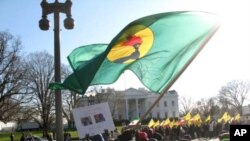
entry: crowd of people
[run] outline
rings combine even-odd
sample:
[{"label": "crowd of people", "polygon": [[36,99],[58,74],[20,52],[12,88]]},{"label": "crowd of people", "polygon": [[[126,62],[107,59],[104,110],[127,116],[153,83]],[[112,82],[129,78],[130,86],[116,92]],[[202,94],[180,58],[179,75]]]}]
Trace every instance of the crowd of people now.
[{"label": "crowd of people", "polygon": [[[87,134],[82,141],[190,141],[198,138],[202,138],[206,140],[223,137],[224,136],[228,138],[229,134],[229,129],[231,124],[240,124],[240,120],[219,120],[211,119],[206,121],[202,121],[199,117],[195,120],[180,120],[174,119],[170,121],[170,120],[151,122],[152,120],[146,125],[132,125],[122,126],[121,130],[115,129],[114,131],[104,130],[103,133],[92,136]],[[65,133],[64,140],[67,141],[72,141],[70,133]],[[32,135],[28,135],[23,134],[20,141],[27,141],[26,139]],[[46,137],[48,141],[52,141],[52,138],[49,133]]]},{"label": "crowd of people", "polygon": [[20,140],[21,141],[35,141],[35,137],[29,132],[28,134],[24,133],[22,133]]},{"label": "crowd of people", "polygon": [[[37,137],[32,135],[30,132],[26,133],[23,132],[20,138],[20,141],[38,141],[43,140],[44,137],[47,141],[53,141],[53,138],[51,134],[49,133],[45,134],[43,138]],[[71,134],[69,133],[65,133],[64,136],[64,141],[71,141]],[[10,135],[11,141],[14,141],[14,138],[12,138],[12,134]]]},{"label": "crowd of people", "polygon": [[221,134],[229,133],[229,128],[230,124],[239,124],[237,123],[229,123],[217,122],[216,120],[212,120],[209,122],[198,125],[194,124],[187,124],[183,123],[181,124],[177,124],[171,127],[170,126],[166,126],[148,127],[147,125],[141,126],[129,126],[123,127],[121,131],[116,130],[111,132],[106,131],[102,134],[100,134],[90,137],[88,134],[85,139],[82,140],[87,141],[190,141],[194,139],[201,138],[206,139],[206,140],[220,137]]}]

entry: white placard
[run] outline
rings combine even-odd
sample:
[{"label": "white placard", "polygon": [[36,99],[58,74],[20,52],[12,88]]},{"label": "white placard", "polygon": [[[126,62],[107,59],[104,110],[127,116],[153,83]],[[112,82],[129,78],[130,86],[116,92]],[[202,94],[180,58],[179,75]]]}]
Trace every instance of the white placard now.
[{"label": "white placard", "polygon": [[99,104],[88,106],[77,108],[72,110],[74,118],[74,119],[78,133],[78,135],[80,139],[85,138],[86,134],[88,134],[91,136],[98,134],[103,133],[105,129],[108,129],[110,131],[115,129],[114,123],[111,115],[108,103],[102,103],[100,104]]}]

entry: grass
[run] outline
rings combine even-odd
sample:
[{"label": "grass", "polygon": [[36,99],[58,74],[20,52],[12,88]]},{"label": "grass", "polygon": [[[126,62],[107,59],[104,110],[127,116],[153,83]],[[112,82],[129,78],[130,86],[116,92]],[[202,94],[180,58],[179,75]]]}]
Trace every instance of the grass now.
[{"label": "grass", "polygon": [[[13,132],[14,134],[14,141],[20,141],[20,140],[22,133],[28,134],[30,133],[34,136],[42,137],[43,135],[42,131],[27,131],[25,132]],[[11,132],[0,132],[0,141],[10,141],[10,136]],[[71,134],[71,138],[75,139],[78,138],[78,132],[76,131],[66,131]],[[121,126],[119,126],[115,128],[119,129],[117,130],[121,130]],[[51,131],[50,134],[52,135]]]},{"label": "grass", "polygon": [[[0,141],[10,141],[10,134],[12,133],[8,132],[0,132]],[[32,133],[33,137],[34,136],[42,137],[43,135],[42,131],[31,131],[29,132],[24,132],[26,134]],[[20,141],[21,136],[23,132],[18,132],[14,132],[14,141]],[[78,138],[78,134],[77,131],[69,131],[69,134],[70,132],[72,138]],[[52,136],[52,133],[51,134]]]},{"label": "grass", "polygon": [[[3,132],[5,133],[1,132],[0,133],[0,140],[3,141],[10,141],[10,132]],[[14,132],[14,141],[20,141],[20,140],[22,133],[23,132]],[[42,137],[42,132],[40,131],[35,131],[30,133],[32,133],[32,135],[40,137]],[[24,132],[27,133],[29,132]]]}]

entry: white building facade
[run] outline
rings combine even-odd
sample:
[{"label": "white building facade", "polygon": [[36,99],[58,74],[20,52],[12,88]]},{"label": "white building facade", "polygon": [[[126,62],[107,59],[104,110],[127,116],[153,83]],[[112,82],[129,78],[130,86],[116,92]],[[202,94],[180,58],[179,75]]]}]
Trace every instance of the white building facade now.
[{"label": "white building facade", "polygon": [[[158,94],[152,93],[143,89],[137,89],[131,88],[122,92],[116,97],[119,97],[119,106],[116,106],[116,111],[113,115],[113,119],[121,120],[125,119],[129,120],[140,117],[146,113],[147,111],[160,95]],[[178,96],[177,92],[173,90],[174,91],[169,91],[166,93],[164,95],[157,104],[151,111],[146,118],[153,118],[164,119],[168,117],[171,118],[179,117]]]},{"label": "white building facade", "polygon": [[242,111],[243,109],[242,113],[243,112],[241,116],[241,122],[244,124],[250,124],[250,104],[246,106],[243,106]]}]

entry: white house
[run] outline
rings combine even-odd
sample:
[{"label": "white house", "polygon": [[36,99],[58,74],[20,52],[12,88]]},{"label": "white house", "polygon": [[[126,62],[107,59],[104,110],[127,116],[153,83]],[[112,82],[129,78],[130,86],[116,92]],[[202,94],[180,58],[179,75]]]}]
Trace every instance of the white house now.
[{"label": "white house", "polygon": [[246,106],[243,106],[243,110],[242,108],[243,112],[242,114],[243,114],[241,117],[241,121],[245,124],[250,124],[250,104]]},{"label": "white house", "polygon": [[[117,96],[119,100],[119,106],[116,106],[115,114],[113,116],[114,119],[118,119],[118,120],[122,119],[126,119],[131,120],[131,119],[140,117],[147,112],[147,111],[160,95],[158,94],[152,93],[144,89],[137,89],[131,88],[122,92],[118,95]],[[177,92],[174,90],[166,92],[164,95],[150,113],[147,117],[159,118],[164,119],[167,117],[179,117],[178,96]]]}]

